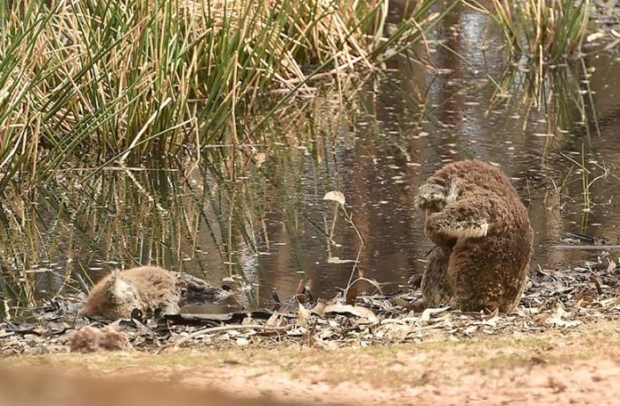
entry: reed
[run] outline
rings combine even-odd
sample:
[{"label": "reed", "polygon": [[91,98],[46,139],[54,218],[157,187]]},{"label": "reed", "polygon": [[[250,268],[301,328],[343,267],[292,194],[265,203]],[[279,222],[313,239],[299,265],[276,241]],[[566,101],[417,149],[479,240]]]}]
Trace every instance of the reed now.
[{"label": "reed", "polygon": [[537,60],[540,65],[547,64],[555,64],[579,53],[589,26],[594,6],[590,0],[580,0],[576,2],[569,0],[521,0],[517,1],[499,0],[491,0],[492,6],[488,9],[476,3],[477,8],[488,11],[490,17],[495,20],[503,31],[508,51],[518,58],[524,56]]},{"label": "reed", "polygon": [[27,186],[49,178],[53,171],[73,156],[96,155],[100,162],[120,163],[145,155],[175,155],[222,143],[239,143],[252,137],[257,128],[248,129],[244,123],[248,116],[274,100],[274,95],[314,95],[313,81],[376,68],[387,59],[397,55],[405,40],[409,48],[424,38],[423,31],[430,28],[437,17],[428,11],[436,0],[423,0],[416,5],[412,15],[395,34],[384,38],[387,0],[329,2],[316,0],[300,2],[291,0],[145,1],[112,0],[108,1],[52,1],[17,0],[0,5],[0,174],[0,192],[12,182]]},{"label": "reed", "polygon": [[[541,126],[535,123],[544,116],[544,127],[535,131],[546,137],[549,142],[556,140],[563,140],[567,133],[580,134],[589,145],[592,135],[589,127],[594,128],[597,133],[598,118],[593,104],[590,99],[592,95],[589,83],[590,72],[584,63],[569,63],[552,66],[547,64],[539,65],[536,61],[530,60],[515,64],[509,63],[498,78],[492,82],[495,88],[489,107],[489,111],[501,106],[517,116],[522,117],[522,125],[523,129]],[[589,119],[593,124],[584,125]]]},{"label": "reed", "polygon": [[[111,165],[99,169],[95,157],[91,163],[84,159],[67,161],[47,182],[26,196],[13,188],[6,189],[4,202],[0,209],[0,260],[4,271],[0,276],[0,288],[10,307],[31,305],[39,299],[53,297],[60,293],[74,295],[80,288],[81,280],[95,279],[114,268],[126,268],[140,264],[156,264],[172,270],[192,273],[214,283],[231,276],[247,286],[255,286],[257,290],[244,291],[240,298],[245,306],[257,306],[261,296],[268,295],[270,287],[264,284],[272,279],[260,274],[266,270],[259,263],[259,252],[272,252],[274,240],[291,255],[276,265],[276,273],[286,274],[292,268],[299,269],[304,279],[309,280],[319,272],[307,253],[308,235],[324,235],[319,219],[323,216],[307,200],[308,193],[319,193],[330,188],[338,176],[331,154],[343,121],[356,120],[348,115],[363,114],[354,99],[345,105],[339,105],[339,91],[356,92],[347,85],[322,92],[315,98],[298,100],[277,111],[256,134],[256,144],[213,145],[198,156],[189,154],[153,159],[139,165]],[[272,219],[273,213],[282,213],[282,218]],[[322,250],[321,239],[316,239],[317,249]]]}]

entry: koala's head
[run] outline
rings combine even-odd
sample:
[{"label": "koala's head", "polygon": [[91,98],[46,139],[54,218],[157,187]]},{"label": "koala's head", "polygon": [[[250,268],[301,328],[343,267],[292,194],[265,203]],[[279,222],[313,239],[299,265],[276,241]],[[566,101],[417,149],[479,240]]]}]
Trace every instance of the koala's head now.
[{"label": "koala's head", "polygon": [[459,193],[456,179],[431,178],[429,181],[420,187],[414,201],[416,208],[431,212],[438,212],[443,210],[448,205],[456,201]]},{"label": "koala's head", "polygon": [[115,270],[109,282],[106,287],[105,294],[110,303],[116,305],[128,305],[132,307],[139,307],[139,300],[135,288],[126,280],[122,277],[122,273],[118,270]]}]

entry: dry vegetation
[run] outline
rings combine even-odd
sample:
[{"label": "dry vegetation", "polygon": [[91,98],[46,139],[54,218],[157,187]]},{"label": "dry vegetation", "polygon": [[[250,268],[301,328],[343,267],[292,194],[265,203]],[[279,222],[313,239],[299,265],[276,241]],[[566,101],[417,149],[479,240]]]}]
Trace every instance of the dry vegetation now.
[{"label": "dry vegetation", "polygon": [[[613,323],[603,322],[569,330],[555,329],[542,333],[506,336],[489,335],[458,342],[438,338],[424,343],[332,350],[305,346],[264,350],[181,350],[163,353],[158,356],[129,352],[84,355],[62,354],[6,359],[0,380],[1,404],[11,405],[32,404],[82,404],[93,401],[105,390],[106,400],[115,399],[115,404],[128,405],[137,400],[155,405],[160,398],[194,405],[198,396],[204,402],[226,399],[221,393],[202,392],[212,386],[241,397],[268,396],[265,404],[274,404],[274,399],[300,404],[306,402],[321,404],[383,404],[388,405],[421,404],[533,405],[550,402],[600,405],[612,402],[620,393],[614,383],[620,371],[617,363],[620,358],[615,344],[619,335]],[[33,367],[65,371],[72,378],[66,379],[63,374],[31,372]],[[242,405],[263,405],[258,401],[248,401]]]},{"label": "dry vegetation", "polygon": [[2,27],[0,69],[0,175],[0,192],[7,187],[17,174],[30,185],[45,180],[53,170],[86,149],[104,162],[122,162],[131,154],[159,153],[174,155],[214,144],[239,143],[253,135],[252,127],[239,132],[240,120],[263,104],[269,104],[265,97],[275,92],[290,96],[311,92],[310,80],[373,69],[390,57],[415,45],[439,17],[428,12],[435,0],[422,1],[389,39],[383,37],[388,4],[386,0],[333,2],[315,1],[298,2],[287,0],[245,2],[241,0],[160,2],[142,1],[40,1],[20,0],[1,5]]},{"label": "dry vegetation", "polygon": [[[84,378],[67,380],[62,376],[27,372],[24,378],[11,370],[10,374],[16,381],[0,380],[5,385],[25,388],[18,392],[2,391],[6,402],[34,402],[35,396],[73,401],[95,398],[100,387],[109,388],[123,405],[136,395],[145,402],[153,396],[186,399],[191,405],[195,396],[208,396],[193,389],[223,388],[226,392],[245,397],[253,397],[263,394],[285,401],[348,404],[359,403],[395,405],[423,403],[530,404],[553,401],[562,403],[597,404],[608,402],[617,395],[613,380],[620,372],[617,348],[618,293],[617,266],[611,262],[604,266],[591,266],[567,270],[539,270],[534,272],[523,300],[515,313],[507,315],[466,314],[442,309],[413,310],[420,293],[393,296],[348,296],[356,305],[333,302],[327,306],[318,306],[311,312],[299,306],[299,313],[283,307],[279,312],[260,311],[226,315],[171,317],[166,325],[123,323],[114,326],[128,337],[117,352],[101,350],[90,354],[67,354],[74,331],[72,318],[58,317],[59,308],[50,307],[40,317],[40,323],[2,323],[1,348],[6,358],[1,362],[4,367],[53,367]],[[145,390],[141,393],[126,396],[127,386]],[[219,326],[203,328],[197,324],[217,322]],[[32,391],[46,381],[46,391]],[[210,393],[216,400],[225,395]],[[152,383],[134,383],[134,379],[148,381]],[[101,378],[117,380],[100,382]]]}]

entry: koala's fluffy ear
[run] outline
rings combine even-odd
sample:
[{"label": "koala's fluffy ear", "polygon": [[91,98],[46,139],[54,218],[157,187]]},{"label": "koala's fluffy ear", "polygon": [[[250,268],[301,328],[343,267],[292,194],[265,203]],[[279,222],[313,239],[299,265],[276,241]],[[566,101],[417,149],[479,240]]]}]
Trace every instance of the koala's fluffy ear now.
[{"label": "koala's fluffy ear", "polygon": [[446,191],[444,187],[435,183],[428,182],[419,187],[418,192],[414,200],[414,204],[417,209],[422,211],[427,210],[434,212],[442,211],[446,204]]}]

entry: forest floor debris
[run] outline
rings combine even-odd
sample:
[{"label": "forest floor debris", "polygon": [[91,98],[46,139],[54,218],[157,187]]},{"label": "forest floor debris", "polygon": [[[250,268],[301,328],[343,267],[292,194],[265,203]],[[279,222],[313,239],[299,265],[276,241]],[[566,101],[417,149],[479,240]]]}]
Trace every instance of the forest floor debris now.
[{"label": "forest floor debris", "polygon": [[[618,320],[620,316],[620,269],[613,261],[605,265],[591,264],[566,270],[534,270],[525,293],[517,309],[511,314],[464,313],[452,310],[448,307],[422,310],[419,292],[407,289],[391,295],[373,294],[336,298],[327,303],[320,300],[313,303],[299,304],[278,310],[261,309],[214,315],[187,314],[173,315],[159,321],[119,320],[107,327],[126,334],[131,349],[150,352],[159,352],[186,347],[221,349],[230,348],[273,348],[281,346],[334,348],[400,344],[410,342],[419,343],[440,338],[455,342],[464,341],[481,336],[517,336],[555,331],[560,332],[580,326]],[[105,327],[105,323],[91,323],[66,311],[70,306],[51,302],[46,306],[38,307],[27,322],[3,321],[0,325],[0,353],[3,357],[20,354],[36,354],[68,352],[77,330],[86,326]],[[82,349],[90,346],[80,343]]]},{"label": "forest floor debris", "polygon": [[[70,304],[54,302],[33,310],[29,322],[3,322],[0,326],[1,368],[53,368],[55,377],[59,371],[93,379],[138,379],[161,384],[163,390],[179,388],[206,389],[215,387],[237,396],[252,398],[262,395],[293,403],[393,405],[422,404],[531,405],[553,402],[561,404],[606,404],[620,396],[620,387],[614,384],[620,374],[617,322],[620,314],[620,268],[610,262],[568,269],[534,270],[520,306],[511,314],[466,314],[445,308],[420,310],[419,292],[408,290],[392,295],[344,295],[342,299],[290,307],[277,310],[256,310],[214,315],[176,315],[160,323],[121,319],[104,328],[102,323],[94,323],[105,335],[117,330],[126,335],[127,342],[112,334],[119,351],[102,350],[100,334],[93,353],[69,353],[73,339],[93,335],[89,328],[80,336],[75,332],[89,324],[85,319],[75,317]],[[76,350],[89,351],[89,344],[78,340]],[[10,399],[0,396],[0,404],[13,404]],[[63,388],[70,388],[82,386],[68,382]],[[89,396],[87,391],[79,389],[80,397]],[[264,400],[246,404],[265,405]]]}]

